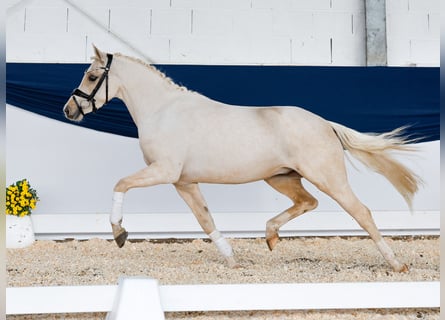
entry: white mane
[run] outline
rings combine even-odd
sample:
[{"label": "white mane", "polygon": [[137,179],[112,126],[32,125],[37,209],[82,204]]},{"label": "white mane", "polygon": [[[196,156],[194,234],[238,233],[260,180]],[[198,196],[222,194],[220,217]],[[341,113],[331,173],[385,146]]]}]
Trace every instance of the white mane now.
[{"label": "white mane", "polygon": [[133,57],[127,56],[123,54],[119,53],[115,53],[114,55],[118,57],[122,57],[129,60],[137,63],[145,67],[150,71],[153,72],[158,75],[166,81],[171,85],[182,91],[190,91],[185,86],[181,86],[176,83],[169,77],[165,74],[152,65],[140,59]]}]

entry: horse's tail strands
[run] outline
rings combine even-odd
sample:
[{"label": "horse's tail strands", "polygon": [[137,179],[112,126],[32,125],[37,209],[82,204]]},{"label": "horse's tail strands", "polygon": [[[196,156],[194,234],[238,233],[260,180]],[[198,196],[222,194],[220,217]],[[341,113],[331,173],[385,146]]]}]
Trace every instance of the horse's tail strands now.
[{"label": "horse's tail strands", "polygon": [[403,133],[404,127],[398,128],[390,132],[381,134],[364,134],[333,122],[329,122],[342,144],[344,149],[349,151],[351,155],[368,167],[387,178],[403,197],[412,212],[412,199],[414,195],[418,190],[419,186],[422,182],[421,178],[404,165],[395,159],[391,153],[393,151],[412,152],[417,150],[408,143],[415,142],[404,138],[400,135]]}]

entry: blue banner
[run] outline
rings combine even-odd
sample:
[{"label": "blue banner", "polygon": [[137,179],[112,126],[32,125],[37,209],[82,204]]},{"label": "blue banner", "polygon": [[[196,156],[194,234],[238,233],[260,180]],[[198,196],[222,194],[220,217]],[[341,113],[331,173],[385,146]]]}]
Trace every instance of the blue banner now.
[{"label": "blue banner", "polygon": [[[328,120],[337,122],[362,132],[385,132],[401,126],[410,126],[406,133],[412,138],[416,138],[420,141],[440,140],[440,68],[402,67],[317,67],[295,66],[222,66],[200,65],[155,65],[177,83],[216,100],[235,105],[258,106],[299,106],[319,115]],[[119,99],[114,99],[97,113],[87,115],[81,123],[74,123],[64,118],[62,109],[74,88],[78,86],[88,64],[8,63],[6,67],[6,99],[7,103],[57,120],[105,132],[137,138],[137,130],[124,104]]]}]

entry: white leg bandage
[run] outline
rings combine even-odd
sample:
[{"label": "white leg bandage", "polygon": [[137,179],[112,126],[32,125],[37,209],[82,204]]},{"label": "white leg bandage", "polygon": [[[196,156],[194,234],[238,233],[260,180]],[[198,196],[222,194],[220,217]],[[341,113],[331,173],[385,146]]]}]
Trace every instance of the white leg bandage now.
[{"label": "white leg bandage", "polygon": [[218,249],[221,254],[225,257],[229,257],[233,256],[233,251],[231,246],[218,230],[214,230],[213,232],[209,234],[210,239],[214,242]]},{"label": "white leg bandage", "polygon": [[115,225],[117,225],[122,219],[122,209],[124,197],[125,194],[122,192],[114,192],[113,196],[113,200],[112,209],[110,217],[110,222]]}]

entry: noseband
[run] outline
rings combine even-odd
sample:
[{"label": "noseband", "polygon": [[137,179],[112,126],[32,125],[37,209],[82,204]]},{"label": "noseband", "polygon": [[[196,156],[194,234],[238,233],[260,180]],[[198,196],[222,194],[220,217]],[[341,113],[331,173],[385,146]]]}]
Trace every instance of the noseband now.
[{"label": "noseband", "polygon": [[106,87],[106,99],[105,104],[108,103],[108,75],[110,68],[112,62],[113,56],[112,54],[107,54],[107,63],[105,67],[101,67],[104,71],[101,76],[92,92],[89,94],[86,93],[77,88],[72,92],[72,96],[80,113],[84,116],[84,112],[80,104],[76,98],[76,96],[86,99],[90,103],[92,103],[94,113],[98,110],[95,103],[95,96],[105,79]]}]

